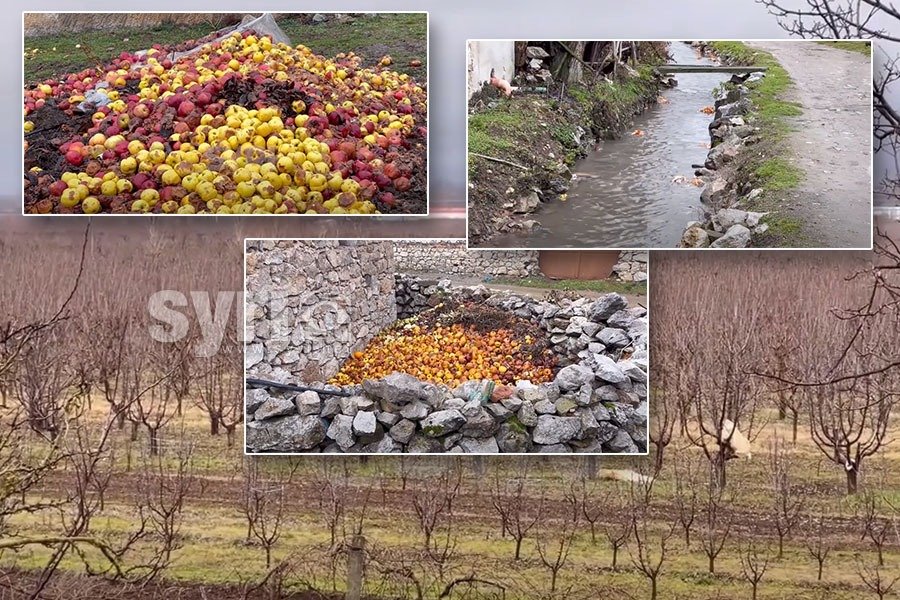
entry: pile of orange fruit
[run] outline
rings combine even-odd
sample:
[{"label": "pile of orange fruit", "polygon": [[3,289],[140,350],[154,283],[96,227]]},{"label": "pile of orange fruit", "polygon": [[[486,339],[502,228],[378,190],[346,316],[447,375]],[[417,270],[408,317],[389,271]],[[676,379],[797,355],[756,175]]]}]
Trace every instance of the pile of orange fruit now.
[{"label": "pile of orange fruit", "polygon": [[379,379],[395,372],[403,372],[423,380],[454,387],[468,380],[490,379],[505,385],[527,379],[534,383],[543,383],[553,379],[553,357],[547,350],[535,356],[530,350],[535,341],[531,335],[518,336],[508,329],[498,329],[482,332],[473,327],[459,324],[424,326],[411,322],[401,322],[375,337],[365,349],[354,353],[330,382],[339,385],[359,384],[365,379]]}]

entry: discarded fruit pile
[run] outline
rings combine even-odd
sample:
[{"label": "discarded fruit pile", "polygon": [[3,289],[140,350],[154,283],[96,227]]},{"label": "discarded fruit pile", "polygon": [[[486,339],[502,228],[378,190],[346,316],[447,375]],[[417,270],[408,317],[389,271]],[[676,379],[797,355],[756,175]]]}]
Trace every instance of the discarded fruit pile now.
[{"label": "discarded fruit pile", "polygon": [[168,58],[171,48],[153,47],[144,57],[124,52],[104,68],[86,70],[26,87],[24,94],[25,164],[25,210],[29,213],[199,213],[234,214],[262,213],[353,214],[426,212],[427,91],[408,76],[390,70],[387,56],[374,68],[362,68],[360,58],[349,52],[328,60],[301,45],[294,48],[244,30],[217,42],[203,44],[198,51],[174,60]]},{"label": "discarded fruit pile", "polygon": [[468,380],[490,379],[502,383],[513,383],[519,380],[529,380],[535,384],[551,381],[556,361],[544,332],[534,323],[491,307],[473,303],[456,303],[448,301],[416,316],[399,321],[376,336],[364,350],[354,353],[330,382],[339,385],[359,384],[366,379],[380,379],[393,372],[407,373],[423,380],[455,387]]}]

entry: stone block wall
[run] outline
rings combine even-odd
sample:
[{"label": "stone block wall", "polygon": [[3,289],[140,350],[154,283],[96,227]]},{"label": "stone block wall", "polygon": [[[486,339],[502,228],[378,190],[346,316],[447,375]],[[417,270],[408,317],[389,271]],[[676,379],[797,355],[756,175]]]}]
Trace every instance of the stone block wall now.
[{"label": "stone block wall", "polygon": [[465,242],[428,242],[404,241],[394,243],[394,252],[397,270],[401,272],[425,272],[458,275],[526,277],[540,273],[538,262],[538,251],[511,251],[466,250]]},{"label": "stone block wall", "polygon": [[280,381],[307,382],[323,381],[333,376],[351,353],[362,348],[383,328],[396,320],[396,303],[394,287],[394,265],[391,242],[358,240],[255,240],[247,242],[245,318],[246,376]]},{"label": "stone block wall", "polygon": [[646,251],[635,251],[627,250],[620,253],[619,260],[613,269],[614,276],[621,281],[633,281],[638,282],[648,280],[648,268],[649,256]]},{"label": "stone block wall", "polygon": [[647,451],[648,387],[648,312],[639,306],[629,307],[626,299],[618,294],[608,294],[593,300],[583,298],[536,299],[480,286],[460,286],[397,275],[397,299],[406,306],[427,306],[446,299],[481,303],[535,322],[546,332],[561,366],[553,381],[538,385],[518,380],[514,386],[497,386],[488,401],[481,395],[485,381],[468,381],[451,390],[396,371],[380,380],[367,379],[359,386],[324,386],[319,390],[300,393],[248,388],[246,407],[246,445],[248,452],[409,453],[642,453]]}]

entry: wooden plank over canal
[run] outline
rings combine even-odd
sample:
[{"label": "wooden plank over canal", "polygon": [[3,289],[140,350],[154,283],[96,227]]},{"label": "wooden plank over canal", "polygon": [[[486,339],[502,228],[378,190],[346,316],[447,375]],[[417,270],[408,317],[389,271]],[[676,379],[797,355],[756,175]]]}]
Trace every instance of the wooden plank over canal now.
[{"label": "wooden plank over canal", "polygon": [[717,73],[740,74],[745,74],[757,72],[765,72],[768,67],[754,66],[740,66],[676,64],[668,64],[657,67],[661,73]]}]

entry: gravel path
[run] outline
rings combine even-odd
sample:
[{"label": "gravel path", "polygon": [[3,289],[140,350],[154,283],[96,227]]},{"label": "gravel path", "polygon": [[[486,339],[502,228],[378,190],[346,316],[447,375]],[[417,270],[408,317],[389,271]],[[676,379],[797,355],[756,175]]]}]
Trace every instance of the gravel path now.
[{"label": "gravel path", "polygon": [[789,120],[794,129],[789,138],[794,163],[807,174],[798,189],[792,191],[787,212],[804,222],[804,235],[809,246],[825,248],[870,248],[871,220],[871,74],[870,59],[864,54],[832,48],[813,42],[751,42],[750,46],[770,53],[788,72],[795,83],[785,99],[801,103],[803,114]]}]

